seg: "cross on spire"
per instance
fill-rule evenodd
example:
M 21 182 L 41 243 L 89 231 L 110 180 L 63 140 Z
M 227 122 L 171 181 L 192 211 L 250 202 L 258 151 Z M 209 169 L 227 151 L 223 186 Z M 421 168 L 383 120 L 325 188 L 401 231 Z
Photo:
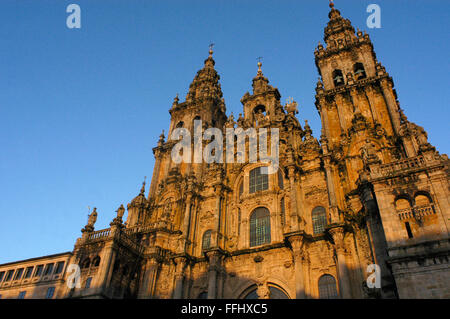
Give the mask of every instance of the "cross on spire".
M 210 43 L 209 46 L 209 55 L 212 56 L 213 52 L 213 48 L 215 44 L 214 43 Z

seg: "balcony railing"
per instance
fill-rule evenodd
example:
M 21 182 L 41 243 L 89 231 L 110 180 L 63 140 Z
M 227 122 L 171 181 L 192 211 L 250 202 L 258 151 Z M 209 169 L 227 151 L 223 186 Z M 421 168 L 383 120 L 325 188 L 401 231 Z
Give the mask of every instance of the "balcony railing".
M 393 176 L 400 173 L 404 173 L 408 172 L 422 168 L 426 166 L 426 162 L 422 156 L 418 156 L 416 157 L 410 158 L 390 163 L 371 166 L 371 177 L 376 178 L 389 176 Z
M 411 208 L 396 211 L 400 220 L 413 219 L 421 219 L 427 216 L 435 214 L 434 206 L 432 204 L 430 205 L 422 206 Z
M 106 229 L 100 230 L 99 231 L 95 231 L 88 236 L 88 240 L 94 240 L 103 238 L 107 238 L 110 234 L 110 228 Z

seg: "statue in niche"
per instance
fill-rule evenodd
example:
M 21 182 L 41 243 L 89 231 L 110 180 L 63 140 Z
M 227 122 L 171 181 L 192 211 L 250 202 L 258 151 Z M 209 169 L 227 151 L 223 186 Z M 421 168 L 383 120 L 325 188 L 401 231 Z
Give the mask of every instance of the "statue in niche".
M 376 153 L 375 146 L 369 139 L 366 139 L 365 144 L 361 149 L 361 155 L 364 163 L 367 164 L 369 163 L 378 161 L 378 157 Z

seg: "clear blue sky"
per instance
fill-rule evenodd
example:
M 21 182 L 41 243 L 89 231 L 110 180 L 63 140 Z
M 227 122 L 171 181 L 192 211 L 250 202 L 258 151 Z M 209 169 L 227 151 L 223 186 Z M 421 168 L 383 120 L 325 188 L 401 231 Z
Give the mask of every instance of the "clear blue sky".
M 206 57 L 209 43 L 214 41 L 216 68 L 220 75 L 228 115 L 231 110 L 237 115 L 241 110 L 240 98 L 251 89 L 251 81 L 257 72 L 256 57 L 263 56 L 263 72 L 280 91 L 283 103 L 289 95 L 299 102 L 299 121 L 309 120 L 316 136 L 320 135 L 320 122 L 314 103 L 315 85 L 318 75 L 314 62 L 314 50 L 319 40 L 323 41 L 323 30 L 328 20 L 328 0 L 237 1 L 89 0 L 1 0 L 0 5 L 0 226 L 0 263 L 71 250 L 87 220 L 88 206 L 99 208 L 96 229 L 107 228 L 121 202 L 127 204 L 139 191 L 144 175 L 151 177 L 154 163 L 152 151 L 162 130 L 168 130 L 170 107 L 176 92 L 183 101 L 190 83 Z M 441 153 L 450 153 L 449 130 L 449 22 L 450 2 L 446 0 L 335 0 L 336 6 L 345 18 L 350 18 L 354 26 L 368 31 L 375 46 L 377 56 L 394 79 L 401 104 L 409 119 L 426 128 L 430 140 Z M 82 11 L 82 28 L 77 30 L 66 28 L 66 6 L 71 3 L 79 4 Z M 368 29 L 366 8 L 372 2 L 381 6 L 382 29 Z

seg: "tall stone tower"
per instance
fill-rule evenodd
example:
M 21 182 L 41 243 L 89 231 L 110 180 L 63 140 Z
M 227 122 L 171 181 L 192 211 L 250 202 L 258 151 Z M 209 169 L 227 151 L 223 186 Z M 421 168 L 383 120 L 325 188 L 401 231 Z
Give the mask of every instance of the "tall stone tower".
M 315 52 L 316 65 L 321 76 L 316 88 L 316 106 L 321 118 L 323 128 L 321 141 L 325 168 L 330 179 L 329 190 L 332 210 L 337 210 L 340 216 L 339 220 L 356 219 L 365 221 L 374 256 L 374 260 L 382 269 L 382 297 L 395 297 L 397 286 L 399 297 L 435 296 L 447 291 L 450 280 L 448 270 L 449 234 L 448 158 L 439 154 L 427 140 L 427 135 L 423 128 L 408 121 L 400 107 L 392 79 L 377 59 L 369 35 L 358 30 L 356 34 L 349 20 L 343 18 L 331 2 L 328 24 L 325 29 L 325 48 L 320 42 Z M 433 288 L 427 289 L 430 284 Z

